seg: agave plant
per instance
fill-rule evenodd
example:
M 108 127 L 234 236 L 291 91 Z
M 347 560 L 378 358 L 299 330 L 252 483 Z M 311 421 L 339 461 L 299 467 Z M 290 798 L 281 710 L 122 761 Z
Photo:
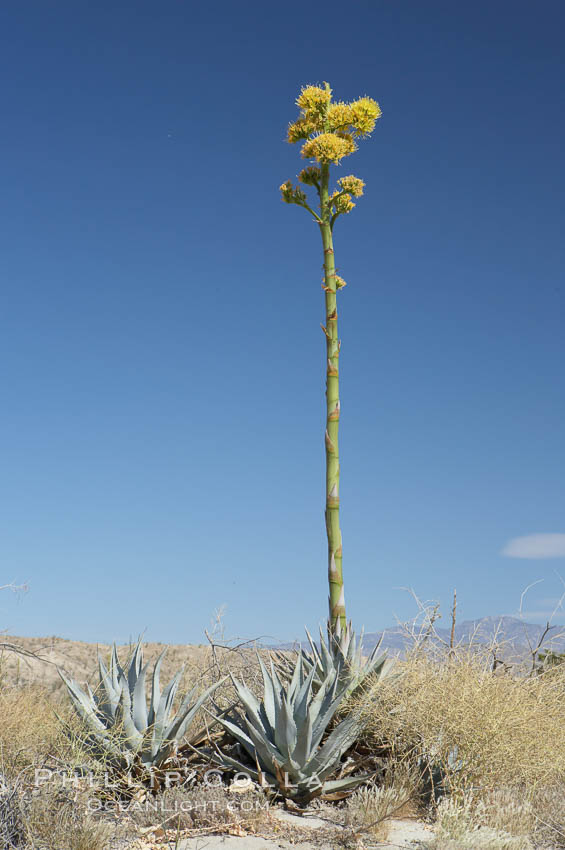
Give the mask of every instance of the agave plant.
M 335 772 L 342 756 L 357 738 L 360 726 L 358 717 L 351 713 L 336 726 L 322 743 L 326 731 L 347 692 L 334 669 L 326 678 L 316 693 L 312 690 L 316 670 L 313 666 L 307 674 L 299 654 L 288 686 L 282 684 L 272 662 L 269 673 L 260 657 L 259 662 L 263 676 L 264 694 L 262 700 L 258 700 L 245 684 L 231 676 L 243 710 L 231 719 L 219 717 L 215 718 L 238 742 L 254 764 L 255 769 L 217 749 L 213 757 L 217 763 L 246 773 L 263 785 L 274 789 L 283 796 L 302 804 L 319 795 L 344 796 L 367 778 L 366 776 L 328 778 Z
M 118 767 L 130 769 L 135 762 L 148 769 L 159 768 L 176 750 L 179 743 L 200 707 L 222 682 L 217 682 L 196 698 L 197 687 L 192 688 L 182 700 L 177 711 L 173 714 L 173 705 L 183 670 L 178 671 L 161 694 L 159 676 L 165 649 L 160 655 L 153 669 L 149 709 L 146 702 L 145 686 L 147 665 L 143 666 L 143 649 L 139 641 L 126 671 L 121 667 L 114 644 L 108 669 L 99 654 L 99 687 L 94 694 L 88 685 L 86 693 L 77 683 L 58 669 L 59 674 L 67 687 L 74 709 L 88 729 L 88 742 L 98 754 L 110 759 Z
M 349 695 L 358 688 L 370 674 L 379 678 L 389 675 L 392 663 L 384 654 L 379 655 L 381 641 L 375 647 L 367 659 L 362 655 L 362 646 L 363 632 L 358 641 L 350 620 L 343 630 L 339 619 L 333 632 L 328 621 L 326 640 L 321 626 L 319 648 L 306 628 L 310 651 L 301 649 L 299 653 L 306 673 L 315 670 L 313 684 L 316 689 L 331 675 L 335 675 L 340 683 Z M 292 675 L 293 665 L 291 660 L 281 652 L 276 653 L 278 672 L 286 678 Z

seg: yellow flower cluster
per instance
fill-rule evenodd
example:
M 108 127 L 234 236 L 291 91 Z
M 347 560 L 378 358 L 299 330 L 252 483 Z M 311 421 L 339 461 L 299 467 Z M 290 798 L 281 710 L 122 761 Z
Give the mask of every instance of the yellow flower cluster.
M 366 96 L 359 98 L 351 103 L 341 102 L 332 103 L 330 86 L 326 82 L 322 85 L 310 85 L 303 88 L 296 102 L 301 112 L 296 121 L 288 125 L 287 136 L 289 143 L 302 142 L 301 157 L 317 163 L 303 169 L 298 176 L 299 185 L 295 186 L 289 180 L 280 187 L 284 202 L 298 204 L 310 209 L 305 192 L 300 188 L 300 184 L 315 187 L 324 202 L 322 183 L 326 188 L 328 165 L 339 164 L 343 158 L 357 151 L 357 138 L 368 135 L 374 128 L 376 121 L 382 114 L 378 102 Z M 320 215 L 324 216 L 331 212 L 334 221 L 336 216 L 350 212 L 355 206 L 354 199 L 363 195 L 365 185 L 363 180 L 352 175 L 338 179 L 338 188 L 329 199 L 329 204 L 322 202 Z M 322 221 L 316 213 L 317 221 Z
M 287 203 L 291 203 L 302 204 L 306 202 L 306 195 L 302 190 L 297 187 L 295 188 L 290 180 L 288 180 L 279 187 L 282 194 L 282 200 Z
M 352 153 L 356 150 L 356 146 L 351 136 L 346 133 L 323 133 L 305 142 L 302 148 L 301 153 L 302 158 L 310 158 L 314 159 L 321 164 L 339 163 L 342 158 Z
M 354 208 L 355 204 L 352 199 L 350 194 L 340 195 L 339 191 L 334 193 L 330 198 L 330 204 L 334 207 L 336 214 L 344 214 L 349 212 Z
M 295 122 L 289 125 L 287 131 L 287 139 L 289 143 L 294 143 L 300 140 L 307 139 L 315 129 L 311 121 L 307 121 L 303 116 Z
M 377 102 L 369 97 L 364 97 L 350 104 L 351 116 L 351 124 L 357 134 L 363 136 L 369 134 L 374 128 L 377 119 L 381 116 L 382 112 Z
M 346 286 L 347 285 L 345 280 L 340 276 L 336 274 L 335 277 L 336 285 L 336 289 L 338 290 Z
M 324 113 L 331 100 L 331 89 L 327 89 L 316 86 L 308 86 L 303 88 L 296 102 L 299 107 L 306 113 Z
M 352 118 L 351 105 L 340 102 L 339 103 L 331 104 L 328 109 L 327 114 L 328 123 L 331 130 L 347 129 L 352 123 Z
M 355 197 L 359 197 L 363 195 L 363 191 L 365 184 L 363 180 L 352 175 L 349 175 L 338 179 L 338 183 L 342 191 L 344 191 Z
M 302 157 L 313 157 L 321 163 L 337 163 L 342 157 L 356 150 L 353 141 L 354 136 L 367 136 L 374 128 L 376 121 L 382 114 L 378 102 L 368 97 L 363 97 L 351 103 L 331 103 L 331 89 L 319 86 L 308 86 L 303 88 L 296 102 L 302 111 L 300 117 L 288 126 L 287 137 L 290 144 L 303 140 L 311 142 L 303 147 Z M 317 132 L 324 139 L 319 145 L 312 137 Z M 340 142 L 336 142 L 335 136 L 348 141 L 348 149 Z M 316 148 L 321 152 L 322 158 L 315 153 Z
M 302 170 L 298 176 L 299 181 L 307 185 L 312 185 L 317 186 L 321 178 L 321 171 L 318 167 L 314 166 L 308 166 Z

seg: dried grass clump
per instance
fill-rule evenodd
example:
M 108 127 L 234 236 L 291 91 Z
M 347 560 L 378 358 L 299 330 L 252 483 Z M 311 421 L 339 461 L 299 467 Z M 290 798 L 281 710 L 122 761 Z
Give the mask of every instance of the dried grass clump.
M 344 825 L 351 827 L 360 832 L 368 832 L 380 841 L 385 841 L 388 836 L 390 820 L 395 817 L 402 817 L 410 807 L 410 798 L 401 788 L 381 786 L 383 787 L 362 787 L 348 798 L 344 820 Z
M 138 804 L 131 804 L 127 810 L 134 823 L 142 828 L 159 827 L 167 830 L 192 831 L 216 829 L 221 832 L 227 827 L 241 826 L 251 831 L 268 817 L 268 803 L 262 791 L 255 786 L 249 790 L 233 793 L 223 785 L 201 785 L 190 788 L 175 787 L 165 790 L 154 798 L 146 800 Z
M 94 817 L 88 810 L 87 800 L 47 787 L 31 794 L 18 784 L 0 791 L 0 846 L 5 850 L 86 850 L 108 850 L 111 841 L 117 834 L 115 826 Z
M 76 756 L 72 743 L 65 733 L 63 726 L 58 718 L 49 694 L 45 688 L 30 686 L 22 688 L 11 688 L 0 690 L 0 714 L 2 721 L 0 728 L 0 762 L 2 771 L 6 776 L 15 778 L 24 770 L 33 780 L 33 770 L 57 759 L 63 761 L 74 760 Z M 57 709 L 58 714 L 71 721 L 68 710 Z
M 476 799 L 472 797 L 466 803 L 475 823 L 486 826 L 498 831 L 505 831 L 515 836 L 529 836 L 536 847 L 565 848 L 565 783 L 558 786 L 538 787 L 534 789 L 517 786 L 495 789 Z
M 533 790 L 560 785 L 565 775 L 565 677 L 513 677 L 509 675 L 495 675 L 470 654 L 444 663 L 435 663 L 420 655 L 399 663 L 397 671 L 403 675 L 381 682 L 363 697 L 360 705 L 365 721 L 367 738 L 374 745 L 388 745 L 398 755 L 423 756 L 447 773 L 451 787 L 462 791 L 487 792 L 490 788 L 523 786 Z
M 472 798 L 463 799 L 453 798 L 443 798 L 438 807 L 435 828 L 435 837 L 428 845 L 428 850 L 533 850 L 533 845 L 527 834 L 514 835 L 503 829 L 497 829 L 483 824 L 479 819 L 479 814 Z
M 0 846 L 6 850 L 13 850 L 22 846 L 25 842 L 25 837 L 24 814 L 22 803 L 17 787 L 9 786 L 3 783 L 0 789 Z
M 27 848 L 49 848 L 49 850 L 108 850 L 109 844 L 116 834 L 114 825 L 97 818 L 88 811 L 87 801 L 64 795 L 52 788 L 45 788 L 38 794 L 33 796 L 27 809 L 25 821 L 27 843 L 23 846 Z
M 535 812 L 536 822 L 535 835 L 542 844 L 558 848 L 565 848 L 565 781 L 559 785 L 538 790 L 535 800 Z

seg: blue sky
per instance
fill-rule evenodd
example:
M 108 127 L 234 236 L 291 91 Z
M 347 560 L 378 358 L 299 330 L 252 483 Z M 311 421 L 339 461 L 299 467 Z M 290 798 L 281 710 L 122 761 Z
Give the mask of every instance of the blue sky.
M 2 373 L 0 550 L 2 581 L 29 582 L 28 594 L 0 596 L 0 621 L 11 633 L 122 641 L 144 630 L 150 640 L 201 642 L 214 610 L 224 605 L 227 636 L 294 638 L 326 617 L 326 548 L 324 524 L 324 349 L 320 235 L 304 210 L 282 204 L 277 187 L 302 168 L 298 148 L 283 141 L 301 85 L 329 80 L 338 100 L 370 94 L 384 110 L 373 135 L 337 173 L 362 176 L 368 188 L 353 213 L 335 226 L 336 262 L 349 287 L 340 295 L 342 514 L 346 600 L 355 624 L 373 631 L 416 613 L 405 586 L 447 607 L 454 586 L 463 618 L 516 611 L 523 587 L 541 578 L 524 607 L 541 620 L 563 590 L 565 545 L 511 549 L 515 538 L 565 533 L 563 208 L 562 3 L 557 0 L 456 3 L 439 0 L 357 0 L 351 3 L 214 3 L 58 0 L 5 0 L 0 11 L 2 85 L 1 369 Z

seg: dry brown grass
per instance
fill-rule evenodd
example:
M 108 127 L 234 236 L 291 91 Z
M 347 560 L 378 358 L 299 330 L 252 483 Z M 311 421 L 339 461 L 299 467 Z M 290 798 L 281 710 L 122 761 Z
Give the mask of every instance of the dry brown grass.
M 558 787 L 539 789 L 530 795 L 527 788 L 513 787 L 496 789 L 477 797 L 471 794 L 466 797 L 449 797 L 442 800 L 438 807 L 435 829 L 435 839 L 430 845 L 429 850 L 532 850 L 536 848 L 565 848 L 565 786 Z
M 0 791 L 0 846 L 5 850 L 110 850 L 114 839 L 123 834 L 123 830 L 118 823 L 98 818 L 90 812 L 86 798 L 80 800 L 78 794 L 52 786 L 45 786 L 32 792 L 16 782 L 12 785 L 4 785 Z
M 55 706 L 51 694 L 42 686 L 27 686 L 22 688 L 5 688 L 0 691 L 0 773 L 6 788 L 0 794 L 0 837 L 4 847 L 31 850 L 107 850 L 113 830 L 109 825 L 98 821 L 88 813 L 86 806 L 62 791 L 59 783 L 49 784 L 41 788 L 36 785 L 36 770 L 61 771 L 69 776 L 76 765 L 92 763 L 95 770 L 96 765 L 80 745 L 77 726 L 68 706 Z
M 382 680 L 364 699 L 362 707 L 368 736 L 376 743 L 392 744 L 397 753 L 418 752 L 426 755 L 448 770 L 452 784 L 462 790 L 479 790 L 519 783 L 539 789 L 553 785 L 565 776 L 565 676 L 515 678 L 508 675 L 494 675 L 472 656 L 449 663 L 437 664 L 420 655 L 399 663 L 398 668 L 401 677 Z
M 117 832 L 116 825 L 108 821 L 101 820 L 88 811 L 86 804 L 79 801 L 71 795 L 64 795 L 52 788 L 45 788 L 39 794 L 32 797 L 24 819 L 26 834 L 25 850 L 83 850 L 108 850 Z
M 456 658 L 440 660 L 416 653 L 398 664 L 394 675 L 382 680 L 349 707 L 361 711 L 365 726 L 363 745 L 386 756 L 384 788 L 362 787 L 336 812 L 355 835 L 369 833 L 384 839 L 389 818 L 415 815 L 422 800 L 422 761 L 446 775 L 449 794 L 437 808 L 437 835 L 433 850 L 528 850 L 533 847 L 565 847 L 565 669 L 530 677 L 512 676 L 500 670 L 495 674 L 475 651 L 466 654 L 460 647 Z M 80 744 L 79 727 L 69 704 L 50 684 L 0 688 L 0 770 L 12 783 L 29 789 L 35 767 L 71 768 L 79 764 L 97 766 Z M 115 825 L 102 822 L 73 800 L 49 787 L 32 796 L 20 797 L 13 811 L 23 824 L 26 850 L 47 846 L 57 850 L 107 850 L 112 844 Z M 230 670 L 255 689 L 260 685 L 253 648 L 184 647 L 182 652 L 169 651 L 166 672 L 169 676 L 185 662 L 184 689 L 197 680 L 204 688 Z M 207 790 L 164 792 L 171 798 L 190 798 L 201 805 L 184 812 L 173 824 L 180 829 L 225 829 L 230 821 L 245 826 L 251 816 L 234 815 L 227 790 L 210 791 L 219 804 L 206 806 Z M 95 647 L 89 645 L 89 662 L 76 656 L 77 679 L 96 685 Z M 229 705 L 235 696 L 228 680 L 217 696 L 221 705 Z M 146 660 L 154 661 L 163 646 L 151 645 L 145 649 Z M 68 736 L 58 718 L 62 718 L 76 734 Z M 195 725 L 201 727 L 208 716 L 202 711 Z M 120 655 L 125 663 L 130 647 L 121 648 Z M 151 823 L 160 823 L 159 816 L 148 815 Z
M 73 745 L 64 733 L 62 724 L 57 717 L 55 707 L 47 691 L 40 686 L 30 686 L 22 688 L 9 688 L 0 690 L 0 716 L 2 720 L 0 727 L 0 768 L 3 774 L 13 778 L 23 771 L 33 773 L 34 768 L 59 760 L 66 762 L 74 758 Z M 56 708 L 65 719 L 71 719 L 68 707 Z
M 428 846 L 428 850 L 533 850 L 533 843 L 526 831 L 513 834 L 502 826 L 495 828 L 481 821 L 479 814 L 471 799 L 444 798 L 439 804 L 435 826 L 435 836 Z
M 383 787 L 362 787 L 352 794 L 347 801 L 344 824 L 353 828 L 361 834 L 369 833 L 380 841 L 384 841 L 388 838 L 390 819 L 401 817 L 406 814 L 407 809 L 411 812 L 410 801 L 410 792 L 395 786 Z
M 191 831 L 208 830 L 215 827 L 221 832 L 225 827 L 240 826 L 250 831 L 256 831 L 259 825 L 268 820 L 268 807 L 266 797 L 259 789 L 254 787 L 248 791 L 233 793 L 223 785 L 199 785 L 188 789 L 173 787 L 164 791 L 151 800 L 129 805 L 129 813 L 134 823 L 144 828 L 154 826 L 170 830 Z
M 565 833 L 563 829 L 565 792 L 565 677 L 564 673 L 529 677 L 516 677 L 500 672 L 495 675 L 476 653 L 459 653 L 458 658 L 437 662 L 418 653 L 397 665 L 401 677 L 382 681 L 362 698 L 360 705 L 366 725 L 366 739 L 374 746 L 385 744 L 391 748 L 391 762 L 426 763 L 433 767 L 435 778 L 444 777 L 444 788 L 452 796 L 439 808 L 439 850 L 450 850 L 450 841 L 460 841 L 457 847 L 465 848 L 468 840 L 449 832 L 448 826 L 459 825 L 463 830 L 485 828 L 480 837 L 488 846 L 521 850 L 520 839 L 527 848 L 529 841 L 550 842 L 551 846 L 565 846 Z M 482 847 L 476 834 L 469 846 Z

